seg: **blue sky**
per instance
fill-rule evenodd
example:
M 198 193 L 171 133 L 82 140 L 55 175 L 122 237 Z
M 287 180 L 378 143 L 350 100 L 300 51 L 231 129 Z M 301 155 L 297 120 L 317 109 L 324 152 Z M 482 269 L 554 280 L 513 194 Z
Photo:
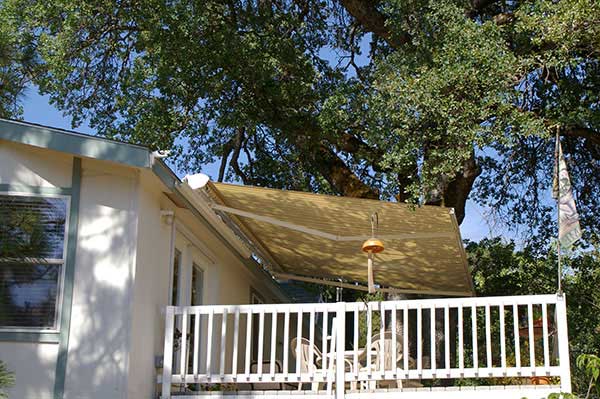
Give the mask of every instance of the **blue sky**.
M 25 121 L 66 129 L 71 129 L 70 118 L 64 116 L 62 113 L 49 103 L 48 97 L 39 95 L 34 88 L 29 88 L 25 94 L 23 99 L 24 117 Z M 467 204 L 465 220 L 461 226 L 461 233 L 463 238 L 478 241 L 485 237 L 490 235 L 491 227 L 486 221 L 485 214 L 485 210 L 470 200 Z M 208 165 L 202 172 L 209 175 L 212 178 L 216 178 L 218 171 L 216 165 Z M 75 130 L 83 133 L 92 134 L 96 133 L 87 124 L 83 124 Z M 493 228 L 492 233 L 498 236 L 504 232 Z M 199 171 L 179 171 L 183 174 L 188 173 L 195 173 Z

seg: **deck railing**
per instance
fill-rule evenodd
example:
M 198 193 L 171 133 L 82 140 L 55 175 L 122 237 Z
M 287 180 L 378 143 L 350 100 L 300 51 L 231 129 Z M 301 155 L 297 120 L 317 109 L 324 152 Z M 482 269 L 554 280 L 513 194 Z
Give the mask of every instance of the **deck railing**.
M 300 383 L 307 383 L 314 389 L 327 386 L 329 393 L 335 383 L 335 397 L 343 399 L 345 383 L 353 387 L 373 388 L 384 382 L 394 383 L 399 387 L 408 380 L 486 378 L 504 379 L 504 384 L 511 384 L 510 379 L 559 383 L 563 392 L 571 391 L 565 297 L 555 295 L 528 296 L 464 298 L 345 303 L 233 305 L 166 307 L 166 315 L 162 391 L 163 398 L 170 397 L 172 384 L 232 384 L 218 389 L 234 389 L 245 384 L 252 388 L 267 384 L 285 384 L 293 390 Z M 294 339 L 304 345 L 291 346 Z

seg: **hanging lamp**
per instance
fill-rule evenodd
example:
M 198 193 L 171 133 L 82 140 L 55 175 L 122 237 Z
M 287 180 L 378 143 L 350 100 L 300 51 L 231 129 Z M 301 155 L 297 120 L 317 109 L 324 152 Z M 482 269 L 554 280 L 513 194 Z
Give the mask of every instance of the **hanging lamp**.
M 368 254 L 368 293 L 374 293 L 375 289 L 373 271 L 373 264 L 374 254 L 383 252 L 384 248 L 384 243 L 375 236 L 377 236 L 378 222 L 378 215 L 375 211 L 371 216 L 371 225 L 372 231 L 371 238 L 367 239 L 362 245 L 362 251 Z

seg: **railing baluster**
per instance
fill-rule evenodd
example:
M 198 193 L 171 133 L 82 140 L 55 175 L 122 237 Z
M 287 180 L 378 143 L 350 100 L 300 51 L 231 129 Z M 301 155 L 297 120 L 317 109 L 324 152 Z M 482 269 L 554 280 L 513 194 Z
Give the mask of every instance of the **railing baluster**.
M 322 338 L 322 352 L 324 355 L 322 361 L 322 372 L 325 374 L 327 371 L 328 358 L 325 354 L 327 353 L 328 344 L 327 346 L 328 326 L 328 312 L 326 308 L 323 313 L 323 317 Z
M 338 324 L 335 316 L 334 318 L 333 316 L 332 321 L 331 342 L 329 354 L 324 356 L 324 358 L 331 357 L 333 358 L 336 354 L 337 328 Z M 330 363 L 331 367 L 326 370 L 325 374 L 327 381 L 327 394 L 331 397 L 332 386 L 335 381 L 336 377 L 336 370 L 333 369 L 334 362 L 333 359 Z M 336 394 L 337 397 L 337 391 Z
M 355 307 L 354 312 L 354 326 L 353 349 L 353 368 L 356 378 L 358 377 L 359 369 L 358 357 L 359 341 L 359 309 Z
M 500 336 L 501 362 L 501 366 L 504 371 L 506 371 L 507 364 L 506 363 L 506 356 L 505 333 L 505 314 L 504 305 L 500 304 L 499 307 L 500 330 Z
M 519 320 L 518 311 L 518 304 L 514 303 L 513 306 L 513 318 L 514 340 L 515 362 L 515 368 L 519 369 L 519 373 L 521 373 L 521 365 L 520 342 Z
M 194 344 L 193 349 L 194 347 L 193 356 L 193 371 L 194 379 L 198 379 L 199 358 L 200 346 L 199 348 L 200 326 L 200 314 L 197 307 L 194 314 Z
M 417 349 L 417 371 L 419 375 L 422 375 L 422 366 L 423 368 L 422 359 L 423 352 L 422 331 L 422 309 L 420 303 L 417 308 L 417 343 L 416 341 Z
M 367 308 L 367 318 L 366 316 L 367 324 L 367 361 L 366 366 L 368 375 L 371 376 L 372 372 L 371 368 L 372 354 L 372 347 L 371 349 L 372 343 L 372 308 L 371 303 L 368 303 Z
M 445 353 L 445 367 L 447 375 L 449 378 L 451 365 L 450 364 L 450 346 L 449 315 L 449 306 L 450 305 L 446 304 L 444 310 L 444 331 Z
M 542 306 L 543 331 L 543 340 L 544 362 L 544 366 L 547 370 L 550 366 L 549 346 L 548 327 L 547 308 L 547 304 L 543 303 Z
M 222 314 L 221 337 L 221 342 L 220 349 L 221 353 L 220 360 L 220 373 L 221 379 L 225 374 L 225 364 L 226 344 L 227 324 L 227 320 L 228 314 L 227 309 L 224 309 Z
M 262 380 L 263 368 L 263 361 L 264 339 L 264 329 L 265 313 L 263 309 L 261 309 L 259 315 L 259 326 L 258 324 L 259 331 L 258 340 L 257 363 L 257 373 Z
M 476 371 L 477 375 L 478 373 L 479 364 L 478 357 L 478 343 L 477 320 L 477 314 L 476 305 L 472 305 L 471 308 L 472 330 L 473 362 L 473 367 Z
M 315 313 L 314 309 L 311 309 L 309 319 L 309 367 L 309 371 L 311 374 L 314 373 L 314 355 L 315 335 L 315 331 L 314 327 L 315 319 Z
M 296 349 L 296 373 L 299 381 L 301 377 L 301 349 L 302 345 L 301 341 L 302 337 L 302 323 L 303 313 L 300 309 L 297 313 L 297 340 L 295 351 Z
M 213 327 L 214 312 L 211 308 L 208 315 L 208 327 L 207 346 L 206 369 L 206 375 L 210 378 L 212 373 L 211 369 L 212 351 Z
M 271 337 L 270 360 L 270 374 L 272 378 L 275 374 L 275 363 L 276 355 L 277 347 L 276 349 L 277 327 L 277 322 L 278 318 L 276 309 L 272 312 L 271 321 L 272 325 L 271 332 Z
M 436 348 L 436 310 L 433 304 L 430 309 L 430 364 L 433 375 L 435 375 L 437 367 Z
M 380 340 L 379 342 L 380 346 L 379 350 L 381 355 L 379 356 L 380 360 L 379 370 L 382 376 L 384 375 L 385 369 L 386 348 L 385 345 L 386 340 L 385 337 L 385 317 L 384 302 L 380 302 L 378 303 L 380 314 Z M 389 348 L 386 349 L 389 350 Z
M 187 347 L 187 341 L 188 309 L 184 307 L 182 317 L 182 330 L 180 350 L 180 374 L 183 379 L 187 373 L 187 354 L 188 356 Z
M 464 338 L 463 333 L 464 335 L 463 328 L 464 328 L 463 323 L 463 309 L 462 305 L 459 305 L 457 310 L 458 312 L 458 343 L 459 349 L 458 347 L 459 355 L 459 368 L 461 376 L 464 374 Z
M 394 303 L 391 308 L 390 313 L 391 311 L 391 335 L 392 343 L 391 341 L 392 351 L 392 363 L 391 361 L 392 367 L 393 377 L 396 378 L 397 374 L 398 349 L 397 346 L 397 332 L 396 328 L 397 322 L 397 305 Z
M 491 339 L 491 322 L 490 305 L 486 303 L 485 308 L 485 320 L 486 342 L 486 348 L 487 368 L 492 369 L 492 362 Z M 492 370 L 488 370 L 489 373 Z
M 250 309 L 247 313 L 246 341 L 245 352 L 245 374 L 248 379 L 251 372 L 250 368 L 251 360 L 252 332 L 252 321 L 253 315 Z
M 239 337 L 240 317 L 240 313 L 239 308 L 236 308 L 234 318 L 234 327 L 233 342 L 232 365 L 232 373 L 234 380 L 237 376 L 238 354 Z
M 408 335 L 408 322 L 409 318 L 408 311 L 408 306 L 409 305 L 405 304 L 403 310 L 403 351 L 404 375 L 407 379 L 409 372 L 409 363 L 410 351 Z
M 346 307 L 344 302 L 340 302 L 336 304 L 336 323 L 337 325 L 336 334 L 333 338 L 336 342 L 337 351 L 333 352 L 337 358 L 335 363 L 336 367 L 335 374 L 336 390 L 335 399 L 345 399 L 345 352 L 345 329 Z
M 290 317 L 290 313 L 288 308 L 284 314 L 284 331 L 283 364 L 283 373 L 286 379 L 289 371 L 289 335 Z
M 533 312 L 533 307 L 531 303 L 528 303 L 527 307 L 528 311 L 528 328 L 529 342 L 530 362 L 530 366 L 533 372 L 535 365 L 535 339 L 534 335 Z

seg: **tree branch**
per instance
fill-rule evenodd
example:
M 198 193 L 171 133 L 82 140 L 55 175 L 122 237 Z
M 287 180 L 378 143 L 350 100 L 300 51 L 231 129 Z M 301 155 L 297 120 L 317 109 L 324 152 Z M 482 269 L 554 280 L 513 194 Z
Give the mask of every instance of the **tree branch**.
M 600 132 L 595 131 L 592 129 L 580 127 L 566 127 L 560 134 L 564 136 L 584 138 L 596 146 L 600 146 Z
M 426 203 L 429 205 L 442 205 L 454 208 L 456 217 L 459 224 L 464 220 L 466 203 L 476 178 L 481 174 L 481 171 L 475 160 L 474 150 L 468 159 L 464 163 L 461 171 L 451 180 L 449 182 L 443 193 L 443 197 Z
M 365 30 L 384 39 L 392 47 L 397 48 L 406 43 L 411 39 L 407 32 L 396 33 L 392 32 L 386 25 L 386 16 L 377 9 L 377 5 L 378 1 L 374 0 L 340 0 L 340 2 L 348 12 L 348 13 L 354 17 Z

